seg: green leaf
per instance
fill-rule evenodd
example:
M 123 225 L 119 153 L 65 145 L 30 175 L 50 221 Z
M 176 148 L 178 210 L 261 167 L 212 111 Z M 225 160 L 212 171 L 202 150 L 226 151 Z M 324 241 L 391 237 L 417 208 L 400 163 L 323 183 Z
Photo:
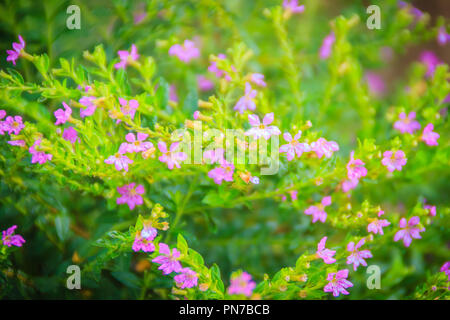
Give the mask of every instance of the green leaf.
M 188 250 L 188 245 L 186 241 L 182 235 L 180 234 L 178 234 L 177 239 L 177 247 L 179 251 L 183 254 L 187 254 Z
M 68 216 L 64 216 L 60 215 L 61 216 L 56 216 L 54 221 L 55 223 L 56 231 L 58 236 L 61 241 L 65 241 L 67 239 L 70 229 L 70 219 Z

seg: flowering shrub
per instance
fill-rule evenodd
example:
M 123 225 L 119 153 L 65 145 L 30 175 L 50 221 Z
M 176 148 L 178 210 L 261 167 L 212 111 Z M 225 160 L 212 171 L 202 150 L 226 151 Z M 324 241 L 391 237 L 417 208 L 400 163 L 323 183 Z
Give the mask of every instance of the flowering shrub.
M 66 30 L 57 40 L 49 30 L 45 40 L 19 23 L 13 44 L 3 41 L 4 53 L 0 81 L 0 225 L 2 232 L 0 251 L 0 296 L 11 298 L 36 298 L 247 299 L 398 299 L 449 299 L 448 202 L 449 157 L 447 108 L 450 100 L 449 67 L 431 51 L 424 51 L 406 66 L 406 73 L 387 78 L 381 71 L 394 66 L 416 45 L 431 42 L 447 46 L 449 25 L 442 17 L 432 24 L 428 14 L 402 1 L 382 1 L 382 29 L 367 29 L 365 7 L 353 3 L 332 18 L 321 1 L 207 1 L 113 2 L 114 15 L 90 17 L 99 8 L 89 5 L 80 10 L 87 18 L 82 30 Z M 80 266 L 81 290 L 67 290 L 67 269 L 71 264 Z M 58 5 L 44 4 L 46 16 L 65 16 Z M 21 6 L 27 11 L 40 4 L 18 1 L 11 12 Z M 30 16 L 33 25 L 39 25 L 41 18 Z

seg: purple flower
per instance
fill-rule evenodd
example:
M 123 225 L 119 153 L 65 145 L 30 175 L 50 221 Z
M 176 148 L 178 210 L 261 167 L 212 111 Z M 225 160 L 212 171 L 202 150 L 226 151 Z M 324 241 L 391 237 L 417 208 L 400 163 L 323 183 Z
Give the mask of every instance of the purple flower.
M 448 281 L 450 281 L 450 261 L 446 261 L 440 269 L 440 272 L 445 272 L 445 273 L 448 277 Z
M 167 275 L 173 272 L 177 273 L 181 271 L 182 267 L 179 261 L 180 256 L 180 252 L 175 248 L 172 249 L 172 252 L 167 244 L 163 243 L 159 243 L 159 253 L 162 254 L 153 259 L 152 262 L 160 264 L 159 270 L 162 270 L 164 275 Z
M 116 169 L 119 171 L 123 169 L 123 170 L 127 172 L 128 170 L 128 164 L 134 163 L 132 162 L 134 161 L 128 158 L 128 157 L 123 154 L 125 154 L 128 147 L 127 144 L 122 144 L 120 147 L 118 152 L 113 155 L 109 156 L 108 158 L 104 160 L 105 163 L 110 164 L 114 164 Z
M 208 65 L 208 71 L 214 73 L 216 73 L 215 74 L 217 78 L 221 78 L 223 76 L 228 81 L 232 80 L 231 79 L 230 75 L 225 71 L 221 69 L 218 68 L 217 63 L 216 61 L 212 61 L 210 65 L 209 67 Z M 225 54 L 220 54 L 216 57 L 221 60 L 227 59 Z M 234 68 L 232 65 L 232 69 L 234 70 Z
M 176 152 L 177 149 L 179 145 L 179 142 L 175 142 L 171 144 L 170 149 L 171 150 L 168 150 L 165 142 L 159 141 L 158 144 L 158 148 L 162 155 L 158 157 L 159 161 L 167 163 L 168 168 L 171 170 L 176 166 L 177 168 L 181 168 L 180 163 L 182 161 L 186 160 L 187 158 L 187 154 L 183 152 Z
M 416 20 L 418 20 L 422 17 L 423 13 L 422 11 L 408 3 L 404 1 L 398 1 L 398 7 L 402 8 L 407 8 L 409 9 L 409 13 L 414 16 Z
M 384 219 L 381 219 L 376 218 L 368 220 L 371 221 L 367 227 L 367 231 L 376 234 L 384 235 L 383 230 L 382 228 L 390 225 L 391 224 L 388 220 Z M 378 217 L 381 217 L 384 213 L 384 211 L 380 210 L 379 214 L 378 212 Z
M 194 42 L 190 40 L 185 40 L 183 44 L 184 45 L 177 44 L 173 45 L 169 50 L 169 55 L 178 57 L 178 59 L 186 63 L 190 62 L 192 59 L 197 58 L 200 56 L 200 52 L 198 48 L 196 47 Z
M 437 146 L 438 144 L 438 142 L 437 141 L 440 136 L 438 133 L 434 132 L 433 133 L 434 126 L 432 123 L 428 123 L 430 124 L 427 124 L 423 131 L 421 138 L 421 140 L 425 142 L 427 145 L 432 146 Z
M 46 154 L 42 151 L 35 150 L 37 146 L 40 146 L 41 140 L 42 139 L 39 139 L 34 142 L 34 143 L 29 149 L 29 151 L 32 155 L 31 163 L 36 163 L 43 164 L 46 162 L 51 160 L 52 159 L 52 155 L 50 154 Z
M 367 82 L 370 93 L 371 93 L 376 96 L 382 96 L 385 91 L 385 85 L 384 81 L 380 75 L 374 72 L 367 71 L 365 75 L 365 78 Z
M 132 247 L 133 251 L 137 252 L 139 251 L 148 252 L 152 252 L 155 250 L 155 246 L 152 241 L 153 241 L 157 234 L 157 230 L 154 228 L 150 226 L 144 226 L 142 230 L 141 231 L 137 231 L 135 237 Z
M 200 91 L 208 91 L 213 89 L 214 87 L 214 83 L 203 75 L 198 75 L 197 78 L 197 83 Z
M 353 268 L 355 272 L 356 271 L 359 265 L 366 266 L 367 266 L 367 262 L 363 259 L 372 258 L 372 254 L 371 254 L 370 250 L 364 250 L 358 251 L 359 248 L 365 243 L 365 239 L 363 238 L 355 246 L 354 242 L 352 242 L 348 243 L 347 247 L 347 251 L 351 252 L 351 253 L 347 258 L 346 264 L 353 264 Z
M 300 129 L 297 134 L 292 138 L 291 134 L 287 132 L 283 134 L 283 139 L 289 143 L 285 144 L 280 147 L 279 150 L 280 153 L 286 153 L 287 159 L 289 161 L 293 160 L 296 154 L 298 158 L 300 158 L 303 152 L 307 152 L 311 151 L 311 150 L 310 146 L 306 143 L 299 143 L 298 141 L 302 135 L 302 131 Z
M 247 136 L 252 136 L 256 140 L 262 137 L 267 140 L 273 135 L 278 135 L 282 132 L 275 126 L 269 126 L 274 120 L 274 112 L 265 115 L 263 119 L 262 123 L 257 115 L 253 114 L 248 115 L 249 124 L 253 127 L 244 134 Z
M 6 59 L 8 61 L 12 61 L 13 64 L 16 65 L 16 60 L 20 57 L 21 53 L 21 52 L 25 47 L 25 42 L 22 37 L 21 35 L 18 36 L 20 43 L 13 42 L 12 46 L 13 48 L 13 50 L 8 50 L 6 51 L 8 55 Z
M 211 164 L 217 163 L 221 163 L 225 161 L 224 156 L 224 149 L 220 148 L 215 149 L 209 150 L 203 152 L 203 159 L 207 160 L 209 161 L 205 161 L 206 163 Z
M 352 151 L 350 155 L 350 159 L 346 166 L 347 170 L 347 175 L 350 180 L 358 180 L 363 177 L 367 175 L 367 170 L 364 166 L 365 164 L 362 160 L 358 159 L 354 159 L 354 151 Z
M 358 179 L 355 179 L 351 180 L 345 180 L 342 184 L 342 189 L 344 193 L 346 193 L 355 188 L 359 184 L 359 180 Z
M 424 64 L 426 65 L 427 69 L 426 76 L 428 77 L 432 77 L 438 65 L 442 64 L 442 61 L 431 51 L 423 51 L 420 57 L 420 61 Z
M 70 141 L 73 145 L 78 139 L 79 141 L 77 131 L 72 127 L 68 127 L 64 129 L 62 136 L 66 141 Z
M 323 260 L 326 264 L 331 264 L 337 261 L 332 257 L 335 255 L 336 251 L 328 249 L 325 248 L 325 244 L 327 239 L 327 237 L 323 237 L 318 244 L 317 249 L 316 255 Z
M 255 102 L 254 100 L 257 94 L 257 91 L 252 89 L 250 83 L 246 82 L 245 85 L 245 94 L 238 101 L 234 107 L 233 110 L 237 111 L 242 114 L 243 114 L 245 110 L 255 110 L 256 106 Z
M 16 235 L 12 234 L 14 233 L 16 228 L 17 228 L 17 225 L 12 226 L 6 230 L 2 231 L 2 244 L 9 247 L 14 246 L 20 247 L 26 242 L 22 236 L 17 234 Z
M 225 161 L 221 161 L 221 166 L 213 169 L 208 172 L 208 177 L 215 180 L 213 181 L 217 184 L 221 184 L 223 180 L 224 181 L 228 181 L 229 182 L 233 181 L 234 167 L 235 169 L 234 165 Z
M 385 151 L 383 154 L 382 164 L 387 167 L 388 171 L 392 172 L 396 170 L 401 171 L 403 166 L 407 163 L 407 158 L 405 157 L 405 153 L 401 150 L 399 150 L 394 153 L 393 151 Z
M 130 53 L 129 51 L 123 50 L 118 51 L 118 54 L 121 61 L 120 62 L 115 64 L 114 67 L 117 69 L 121 69 L 119 68 L 125 69 L 126 67 L 130 62 L 135 61 L 139 58 L 139 53 L 138 55 L 136 45 L 132 44 Z
M 340 293 L 346 295 L 350 293 L 344 289 L 354 286 L 353 285 L 350 281 L 346 280 L 348 276 L 348 269 L 344 269 L 342 270 L 341 270 L 336 273 L 329 273 L 327 276 L 327 281 L 331 281 L 324 287 L 324 292 L 332 292 L 334 297 L 338 297 Z
M 413 134 L 414 132 L 415 131 L 420 129 L 421 127 L 420 123 L 413 119 L 417 118 L 416 117 L 416 112 L 410 112 L 407 117 L 406 113 L 402 112 L 399 116 L 399 120 L 394 123 L 394 128 L 402 133 L 406 133 Z
M 283 7 L 284 9 L 292 12 L 293 13 L 300 13 L 304 12 L 305 6 L 303 5 L 298 6 L 298 0 L 284 0 L 283 3 Z
M 17 146 L 24 147 L 26 146 L 26 142 L 23 140 L 10 140 L 12 141 L 7 141 L 7 143 L 13 146 Z
M 310 146 L 312 151 L 314 151 L 319 159 L 323 156 L 325 155 L 326 158 L 330 158 L 333 154 L 334 151 L 338 151 L 339 147 L 337 143 L 333 141 L 328 141 L 324 138 L 320 138 L 316 141 L 311 143 Z
M 132 210 L 133 210 L 136 205 L 142 205 L 143 203 L 143 199 L 141 195 L 145 193 L 145 189 L 142 185 L 138 185 L 135 189 L 135 183 L 130 183 L 130 184 L 122 186 L 117 188 L 118 193 L 121 194 L 121 197 L 117 198 L 116 203 L 119 204 L 123 204 L 127 203 L 131 211 Z
M 324 39 L 321 47 L 319 53 L 320 58 L 323 60 L 324 60 L 330 57 L 332 51 L 332 47 L 335 41 L 335 36 L 334 32 L 329 33 Z
M 128 143 L 129 141 L 129 144 L 125 143 L 123 145 L 125 149 L 126 147 L 126 152 L 132 153 L 135 152 L 140 152 L 145 151 L 151 148 L 153 148 L 153 144 L 152 143 L 148 141 L 144 141 L 148 136 L 148 134 L 146 134 L 138 132 L 137 135 L 137 139 L 136 136 L 132 133 L 128 133 L 125 138 Z
M 119 98 L 119 102 L 121 106 L 121 110 L 124 115 L 129 115 L 131 119 L 134 119 L 135 113 L 139 105 L 138 101 L 134 99 L 132 99 L 128 101 L 122 98 Z M 120 120 L 117 121 L 120 122 Z
M 63 124 L 67 121 L 68 121 L 72 113 L 72 109 L 64 102 L 62 102 L 64 109 L 58 109 L 54 112 L 54 116 L 55 116 L 57 120 L 56 119 L 55 125 Z
M 425 204 L 424 206 L 424 210 L 425 208 L 429 213 L 430 216 L 436 216 L 436 206 Z
M 327 213 L 325 211 L 325 207 L 330 205 L 331 203 L 331 196 L 327 196 L 322 198 L 321 203 L 309 207 L 303 212 L 307 215 L 311 215 L 313 216 L 312 221 L 313 224 L 319 220 L 323 223 L 325 222 L 327 217 Z
M 416 227 L 420 222 L 420 218 L 416 216 L 412 216 L 408 221 L 404 218 L 400 219 L 399 227 L 402 229 L 398 231 L 397 232 L 394 237 L 394 241 L 399 241 L 397 240 L 403 239 L 403 242 L 406 248 L 411 244 L 413 238 L 416 239 L 421 239 L 420 232 L 426 231 L 425 230 L 425 228 L 420 228 Z
M 91 116 L 95 111 L 96 110 L 96 106 L 94 103 L 94 102 L 96 98 L 92 96 L 83 96 L 83 97 L 79 99 L 79 103 L 86 107 L 87 108 L 84 108 L 80 109 L 80 116 L 83 118 L 87 116 Z
M 447 33 L 446 30 L 445 26 L 441 26 L 439 29 L 437 37 L 437 40 L 440 45 L 444 45 L 448 42 L 450 42 L 450 34 Z
M 13 134 L 18 135 L 25 126 L 22 121 L 22 117 L 20 116 L 8 116 L 3 123 L 3 130 L 9 133 L 9 134 Z
M 257 85 L 261 87 L 266 87 L 267 85 L 265 81 L 264 80 L 264 75 L 259 73 L 252 73 L 250 77 L 250 81 Z
M 174 279 L 177 285 L 178 286 L 182 289 L 187 288 L 191 288 L 195 286 L 197 286 L 198 278 L 196 272 L 195 272 L 189 268 L 182 268 L 180 271 L 181 273 L 175 276 Z
M 227 290 L 228 294 L 232 295 L 234 294 L 238 294 L 236 295 L 242 294 L 248 297 L 252 295 L 253 290 L 256 286 L 256 284 L 252 279 L 251 275 L 246 272 L 243 272 L 239 274 L 231 277 L 230 285 Z

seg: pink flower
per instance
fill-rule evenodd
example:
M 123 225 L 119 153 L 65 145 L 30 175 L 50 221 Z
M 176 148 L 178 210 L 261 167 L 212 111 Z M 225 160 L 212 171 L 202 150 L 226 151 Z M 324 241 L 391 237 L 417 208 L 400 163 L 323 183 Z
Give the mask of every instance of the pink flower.
M 445 26 L 441 26 L 439 29 L 437 37 L 437 40 L 440 45 L 444 45 L 448 42 L 450 42 L 450 34 L 447 33 L 446 30 Z
M 406 133 L 413 134 L 414 132 L 415 131 L 420 129 L 421 127 L 420 123 L 414 120 L 416 116 L 416 112 L 410 112 L 408 116 L 403 112 L 399 115 L 400 120 L 396 121 L 394 124 L 394 128 L 402 133 Z
M 182 268 L 180 271 L 181 273 L 175 276 L 174 279 L 178 287 L 182 289 L 187 288 L 191 288 L 195 286 L 197 286 L 198 278 L 196 273 L 189 268 Z
M 234 165 L 225 161 L 221 161 L 221 166 L 213 169 L 208 172 L 208 177 L 212 179 L 214 179 L 215 184 L 221 184 L 223 180 L 224 181 L 228 181 L 229 182 L 233 181 L 234 167 L 235 169 Z
M 183 152 L 175 152 L 179 145 L 179 142 L 175 142 L 171 144 L 170 149 L 171 150 L 167 150 L 167 147 L 165 142 L 160 141 L 159 143 L 158 141 L 158 147 L 159 151 L 164 155 L 159 156 L 159 161 L 167 163 L 169 169 L 171 170 L 176 166 L 177 168 L 181 168 L 180 164 L 179 162 L 187 159 L 187 154 Z
M 133 61 L 136 61 L 139 57 L 139 53 L 138 55 L 136 45 L 132 44 L 130 52 L 129 52 L 125 50 L 119 50 L 118 53 L 119 57 L 121 61 L 120 62 L 115 64 L 114 67 L 117 69 L 121 69 L 119 68 L 125 69 L 128 64 Z
M 323 60 L 324 60 L 330 57 L 332 51 L 332 47 L 335 41 L 335 36 L 334 32 L 329 33 L 324 39 L 321 47 L 319 53 L 320 58 Z
M 259 73 L 252 73 L 250 77 L 250 81 L 257 85 L 261 87 L 266 87 L 267 84 L 265 83 L 264 79 L 264 75 Z
M 325 248 L 325 244 L 327 239 L 327 237 L 323 237 L 318 244 L 317 249 L 316 255 L 323 260 L 326 264 L 331 264 L 337 261 L 332 257 L 335 255 L 336 251 L 328 249 Z
M 256 106 L 255 102 L 254 100 L 257 94 L 257 91 L 252 89 L 250 83 L 246 82 L 245 85 L 245 94 L 238 101 L 234 107 L 233 110 L 237 111 L 242 114 L 243 114 L 245 110 L 255 110 Z
M 12 141 L 7 141 L 7 143 L 13 146 L 17 146 L 24 147 L 26 146 L 26 142 L 23 140 L 10 140 Z
M 83 85 L 79 85 L 78 84 L 77 89 L 83 91 L 87 93 L 92 89 L 92 87 L 88 85 L 82 86 Z
M 22 117 L 20 116 L 8 116 L 3 123 L 3 130 L 9 133 L 9 134 L 13 134 L 18 135 L 25 126 L 22 121 Z
M 148 136 L 148 134 L 146 134 L 138 132 L 137 135 L 137 140 L 136 137 L 133 133 L 128 133 L 125 138 L 128 143 L 129 141 L 129 144 L 125 143 L 123 144 L 123 148 L 125 148 L 126 152 L 132 153 L 135 152 L 140 152 L 145 151 L 151 148 L 153 148 L 153 144 L 151 142 L 145 141 L 144 141 Z
M 169 50 L 169 55 L 178 57 L 178 59 L 186 63 L 190 62 L 191 59 L 197 58 L 200 56 L 200 52 L 198 48 L 195 47 L 195 43 L 193 41 L 189 40 L 185 40 L 183 45 L 177 44 L 173 45 Z
M 293 160 L 296 154 L 298 158 L 300 158 L 303 152 L 307 152 L 311 151 L 311 150 L 310 146 L 306 143 L 299 143 L 298 141 L 302 135 L 302 131 L 300 129 L 297 134 L 292 138 L 291 134 L 287 132 L 283 134 L 283 139 L 289 143 L 285 144 L 280 147 L 279 150 L 280 153 L 286 153 L 287 159 L 289 161 Z
M 25 42 L 22 37 L 21 35 L 18 36 L 20 43 L 13 42 L 12 46 L 13 48 L 13 50 L 8 50 L 6 51 L 8 55 L 6 59 L 8 61 L 12 61 L 13 64 L 16 65 L 16 60 L 20 57 L 21 53 L 21 52 L 25 47 Z
M 298 6 L 298 0 L 284 0 L 283 3 L 283 7 L 284 9 L 292 12 L 293 13 L 300 13 L 304 12 L 305 6 L 303 5 Z
M 119 102 L 122 107 L 121 108 L 122 113 L 125 115 L 129 115 L 131 119 L 134 119 L 135 113 L 139 105 L 138 101 L 134 99 L 132 99 L 128 101 L 122 98 L 119 98 Z
M 17 225 L 12 226 L 6 230 L 2 231 L 2 244 L 9 247 L 14 246 L 20 247 L 26 242 L 22 236 L 18 234 L 14 235 L 15 230 L 17 227 Z
M 34 143 L 29 149 L 29 151 L 32 155 L 31 163 L 36 163 L 43 164 L 46 162 L 51 160 L 52 159 L 52 155 L 50 154 L 46 154 L 42 151 L 35 150 L 37 146 L 40 146 L 41 140 L 42 139 L 39 139 L 34 142 Z
M 178 102 L 178 97 L 176 92 L 176 88 L 175 85 L 170 85 L 169 88 L 169 101 L 176 102 Z
M 438 65 L 442 64 L 443 62 L 431 51 L 423 51 L 420 57 L 420 61 L 427 67 L 426 77 L 432 77 Z
M 83 96 L 83 97 L 79 99 L 79 103 L 86 107 L 87 108 L 81 108 L 80 111 L 80 116 L 83 118 L 87 116 L 91 116 L 95 111 L 96 110 L 96 106 L 94 103 L 94 102 L 96 98 L 92 96 Z
M 327 276 L 327 281 L 331 281 L 324 287 L 324 292 L 332 292 L 334 297 L 337 297 L 341 293 L 345 295 L 349 295 L 349 292 L 345 290 L 346 288 L 353 287 L 353 285 L 350 281 L 346 280 L 348 276 L 348 269 L 345 269 L 341 270 L 336 273 L 329 273 Z
M 145 193 L 145 189 L 142 185 L 138 185 L 135 189 L 135 183 L 130 183 L 130 184 L 122 186 L 117 188 L 118 193 L 121 194 L 121 197 L 117 198 L 116 203 L 119 204 L 123 204 L 127 203 L 131 211 L 132 210 L 133 210 L 136 205 L 142 205 L 143 203 L 143 199 L 141 195 Z
M 256 284 L 252 279 L 251 275 L 246 272 L 243 272 L 231 278 L 230 285 L 227 290 L 228 294 L 232 295 L 234 294 L 238 294 L 236 295 L 242 294 L 248 297 L 252 295 L 253 290 L 256 286 Z
M 64 109 L 58 109 L 54 112 L 54 116 L 55 116 L 57 120 L 56 119 L 55 125 L 63 124 L 67 122 L 65 121 L 68 121 L 72 113 L 72 109 L 64 102 L 62 102 Z
M 180 256 L 180 252 L 175 248 L 171 251 L 168 245 L 164 243 L 159 243 L 159 253 L 162 254 L 153 259 L 152 262 L 160 264 L 159 270 L 162 270 L 164 275 L 167 275 L 173 272 L 177 273 L 181 271 L 182 267 L 179 261 Z
M 221 162 L 225 161 L 224 156 L 224 149 L 221 148 L 217 148 L 217 149 L 208 150 L 204 152 L 203 153 L 203 159 L 209 160 L 204 162 L 210 164 L 219 163 L 223 163 Z
M 424 207 L 424 209 L 428 210 L 430 216 L 436 216 L 436 206 L 429 205 L 425 204 Z
M 359 184 L 359 180 L 357 179 L 353 179 L 355 180 L 345 180 L 342 184 L 342 189 L 344 193 L 346 193 L 355 188 Z
M 208 91 L 213 89 L 214 87 L 214 83 L 203 75 L 198 75 L 197 78 L 197 83 L 200 90 L 201 91 Z
M 122 144 L 117 153 L 108 157 L 108 158 L 104 160 L 105 163 L 110 164 L 114 164 L 116 169 L 119 171 L 123 169 L 123 170 L 127 172 L 128 170 L 128 164 L 134 163 L 132 162 L 134 161 L 128 158 L 128 157 L 123 154 L 126 153 L 127 148 L 127 144 Z
M 155 246 L 153 242 L 152 242 L 156 236 L 158 231 L 154 228 L 150 226 L 144 226 L 144 227 L 141 231 L 137 231 L 135 237 L 132 247 L 133 251 L 137 252 L 139 251 L 148 252 L 152 252 L 155 250 Z
M 370 93 L 374 95 L 375 96 L 380 96 L 384 94 L 385 90 L 385 85 L 384 81 L 380 75 L 374 72 L 367 71 L 365 75 L 365 78 L 367 82 Z
M 427 145 L 432 146 L 437 146 L 438 144 L 438 142 L 437 141 L 440 136 L 438 133 L 434 132 L 433 133 L 434 126 L 432 123 L 428 123 L 430 124 L 427 124 L 423 131 L 421 138 L 421 140 L 425 142 Z
M 256 140 L 263 136 L 267 140 L 273 135 L 278 135 L 282 132 L 275 126 L 269 126 L 274 120 L 274 112 L 265 115 L 262 123 L 257 115 L 253 114 L 248 115 L 249 124 L 253 127 L 244 134 L 247 136 L 252 136 Z
M 385 151 L 383 154 L 382 164 L 387 167 L 388 171 L 392 172 L 396 170 L 401 171 L 403 166 L 407 163 L 407 158 L 405 157 L 405 153 L 401 150 L 399 150 L 394 153 L 393 151 Z
M 363 237 L 355 246 L 354 242 L 352 242 L 348 243 L 347 247 L 347 251 L 351 252 L 351 253 L 347 258 L 346 264 L 353 264 L 353 268 L 355 272 L 356 271 L 359 265 L 366 266 L 367 266 L 367 262 L 363 259 L 372 258 L 372 254 L 371 254 L 370 250 L 364 250 L 358 251 L 359 248 L 365 243 L 365 239 Z
M 397 232 L 394 237 L 394 241 L 399 241 L 397 240 L 403 239 L 403 244 L 404 242 L 405 247 L 409 247 L 412 241 L 412 238 L 417 239 L 421 239 L 420 232 L 426 231 L 425 230 L 425 228 L 422 228 L 414 227 L 420 223 L 420 218 L 416 216 L 412 216 L 408 221 L 404 218 L 400 219 L 399 227 L 402 229 L 398 231 Z
M 365 164 L 362 160 L 358 159 L 354 159 L 354 151 L 352 151 L 350 155 L 350 160 L 346 166 L 347 170 L 347 175 L 350 180 L 358 180 L 363 177 L 367 175 L 367 170 L 364 166 Z
M 62 136 L 66 141 L 70 141 L 73 145 L 78 139 L 79 141 L 77 131 L 72 127 L 68 127 L 64 129 Z
M 368 226 L 367 229 L 368 232 L 373 232 L 371 233 L 383 235 L 383 230 L 382 228 L 390 225 L 391 224 L 388 220 L 375 218 L 376 219 L 371 219 L 371 221 Z M 384 213 L 384 211 L 380 210 L 379 214 L 378 212 L 378 217 L 381 217 Z
M 446 261 L 440 269 L 440 272 L 445 272 L 445 273 L 448 277 L 448 281 L 450 281 L 450 261 Z
M 422 17 L 423 13 L 422 11 L 408 3 L 404 1 L 398 1 L 398 7 L 403 8 L 408 8 L 409 10 L 408 12 L 415 17 L 416 20 L 420 19 Z
M 208 65 L 208 71 L 214 73 L 216 73 L 215 74 L 217 78 L 221 78 L 223 76 L 228 81 L 232 80 L 231 79 L 230 75 L 225 71 L 221 69 L 218 68 L 217 63 L 216 61 L 212 61 L 210 65 L 209 67 Z M 220 54 L 216 57 L 221 60 L 227 59 L 225 54 Z M 234 67 L 231 68 L 234 69 Z
M 339 147 L 337 143 L 333 141 L 328 141 L 324 138 L 320 138 L 316 141 L 311 143 L 310 146 L 312 151 L 314 151 L 319 159 L 323 156 L 325 155 L 326 158 L 330 158 L 333 154 L 334 151 L 338 151 Z
M 327 197 L 323 197 L 320 204 L 314 205 L 307 208 L 304 212 L 307 215 L 311 215 L 313 216 L 312 223 L 314 223 L 318 221 L 318 220 L 324 223 L 326 219 L 327 215 L 327 214 L 324 209 L 331 204 L 331 196 L 325 196 Z

